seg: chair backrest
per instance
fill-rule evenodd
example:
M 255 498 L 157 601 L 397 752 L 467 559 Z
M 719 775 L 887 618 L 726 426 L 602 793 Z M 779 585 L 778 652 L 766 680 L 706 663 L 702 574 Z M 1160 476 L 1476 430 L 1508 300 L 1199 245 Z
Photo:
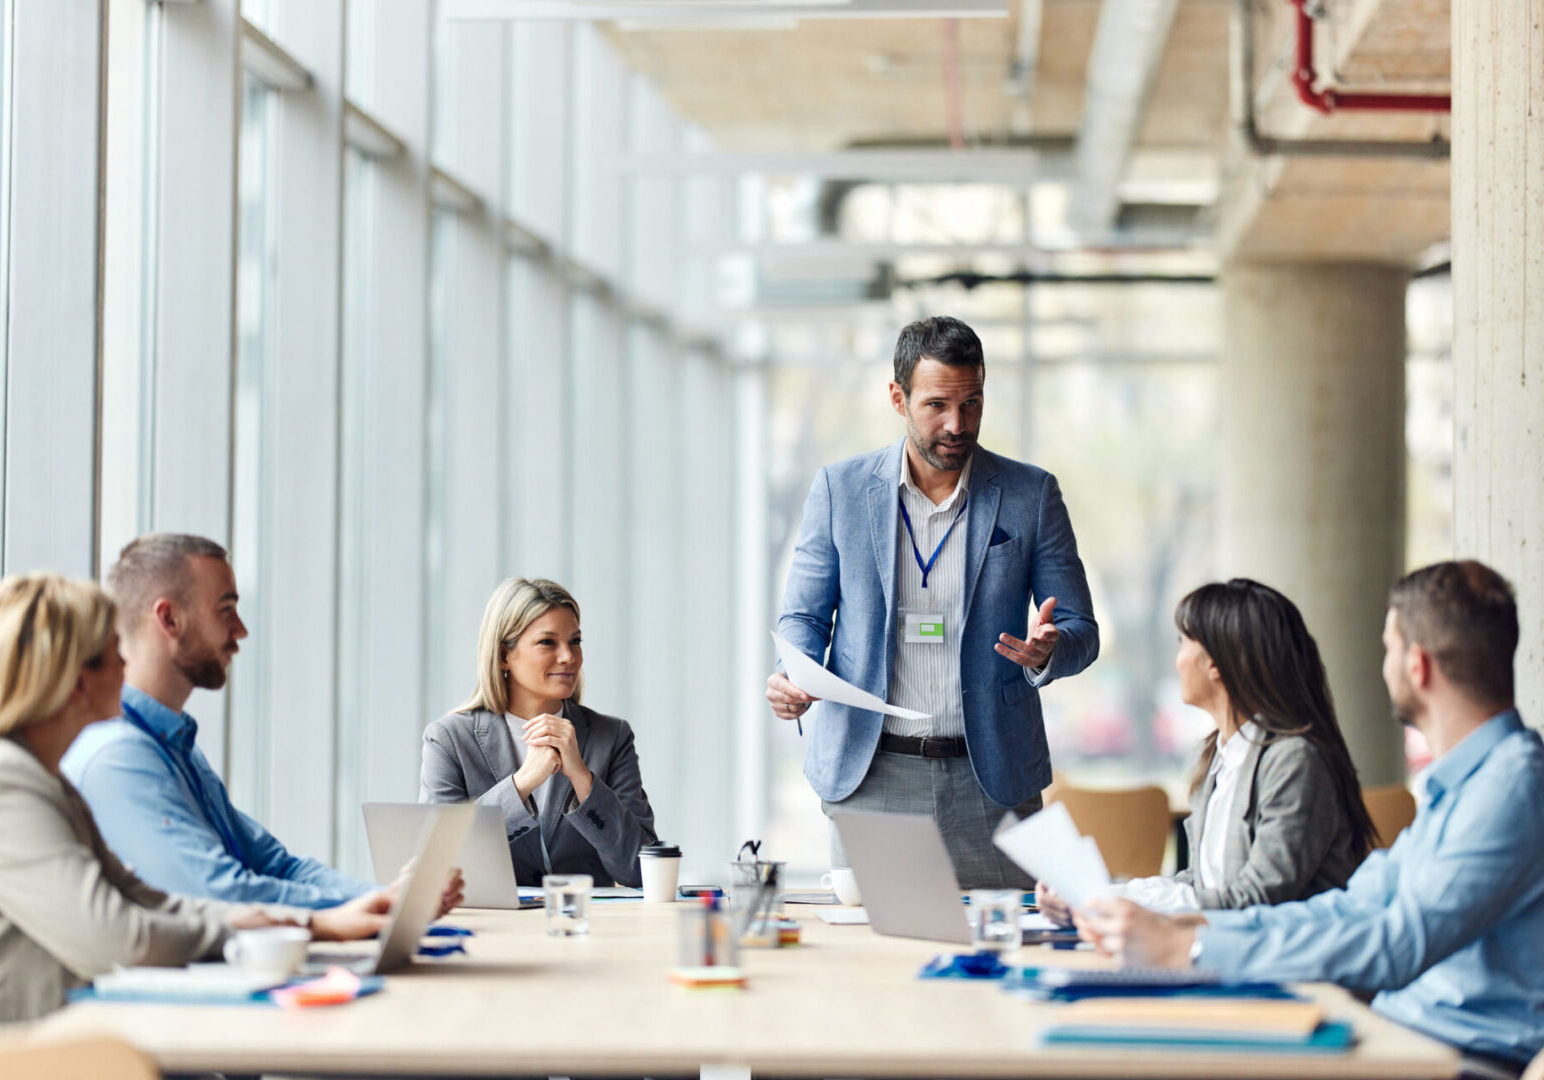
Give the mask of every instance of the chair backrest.
M 1094 839 L 1112 876 L 1117 878 L 1153 876 L 1161 872 L 1171 821 L 1169 798 L 1162 788 L 1152 785 L 1131 789 L 1105 790 L 1072 786 L 1057 781 L 1046 793 L 1046 802 L 1062 801 L 1081 833 Z
M 1361 788 L 1364 805 L 1378 834 L 1377 846 L 1384 848 L 1390 847 L 1399 833 L 1413 821 L 1416 813 L 1416 802 L 1408 789 L 1402 783 Z
M 113 1037 L 95 1036 L 63 1042 L 6 1041 L 0 1044 L 0 1075 L 9 1080 L 77 1080 L 84 1077 L 99 1077 L 114 1080 L 159 1080 L 159 1072 L 150 1060 L 128 1043 Z

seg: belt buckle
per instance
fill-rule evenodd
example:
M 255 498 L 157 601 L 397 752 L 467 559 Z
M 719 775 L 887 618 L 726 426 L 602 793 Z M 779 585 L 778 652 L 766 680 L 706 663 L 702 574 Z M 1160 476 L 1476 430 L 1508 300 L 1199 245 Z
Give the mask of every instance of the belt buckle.
M 945 745 L 945 740 L 937 737 L 923 736 L 920 741 L 921 756 L 930 759 L 941 759 L 950 756 Z M 938 747 L 937 751 L 933 750 L 934 745 Z

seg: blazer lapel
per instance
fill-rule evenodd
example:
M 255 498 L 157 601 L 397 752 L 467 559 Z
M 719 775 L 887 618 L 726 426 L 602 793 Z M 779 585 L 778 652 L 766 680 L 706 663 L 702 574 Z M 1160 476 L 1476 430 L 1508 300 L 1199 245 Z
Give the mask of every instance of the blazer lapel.
M 1262 742 L 1251 742 L 1249 750 L 1241 766 L 1237 785 L 1227 821 L 1227 832 L 1224 845 L 1224 874 L 1230 879 L 1240 872 L 1247 861 L 1250 844 L 1250 808 L 1253 803 L 1253 792 L 1258 765 L 1266 743 Z
M 1191 825 L 1191 848 L 1189 854 L 1191 866 L 1197 869 L 1197 882 L 1199 882 L 1199 871 L 1202 839 L 1204 834 L 1207 809 L 1215 786 L 1216 768 L 1210 768 L 1192 797 L 1190 821 Z
M 490 777 L 495 783 L 507 776 L 512 775 L 516 768 L 515 754 L 511 735 L 502 716 L 497 716 L 485 709 L 478 709 L 473 716 L 473 730 L 475 739 L 488 767 Z
M 998 513 L 1001 494 L 994 455 L 977 448 L 971 471 L 969 501 L 966 519 L 966 560 L 961 625 L 968 624 L 974 596 Z
M 901 455 L 904 451 L 904 439 L 884 453 L 874 471 L 868 494 L 872 538 L 879 579 L 881 583 L 887 612 L 894 612 L 897 545 L 897 534 L 899 526 L 899 489 L 901 473 Z M 887 626 L 886 642 L 892 639 L 893 627 Z

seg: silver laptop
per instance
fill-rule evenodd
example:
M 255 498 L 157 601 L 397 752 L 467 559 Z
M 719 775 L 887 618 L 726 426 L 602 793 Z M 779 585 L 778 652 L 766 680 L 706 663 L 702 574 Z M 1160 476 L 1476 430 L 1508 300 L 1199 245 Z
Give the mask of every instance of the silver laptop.
M 968 921 L 950 859 L 936 823 L 930 816 L 857 812 L 836 812 L 831 815 L 862 895 L 872 928 L 880 934 L 966 944 L 972 941 Z
M 475 804 L 424 806 L 430 813 L 425 816 L 404 861 L 413 860 L 413 866 L 392 909 L 390 919 L 381 936 L 379 950 L 370 954 L 340 955 L 321 951 L 312 953 L 306 965 L 307 972 L 319 971 L 332 966 L 342 966 L 358 974 L 389 974 L 407 965 L 413 958 L 428 925 L 435 917 L 452 870 L 456 865 L 474 818 Z
M 523 906 L 540 906 L 539 898 L 530 898 L 523 905 L 518 890 L 501 811 L 496 806 L 474 806 L 476 814 L 461 854 L 459 864 L 465 883 L 464 907 L 513 909 Z M 435 806 L 413 803 L 364 803 L 363 812 L 374 873 L 379 883 L 390 884 L 413 854 L 414 844 Z

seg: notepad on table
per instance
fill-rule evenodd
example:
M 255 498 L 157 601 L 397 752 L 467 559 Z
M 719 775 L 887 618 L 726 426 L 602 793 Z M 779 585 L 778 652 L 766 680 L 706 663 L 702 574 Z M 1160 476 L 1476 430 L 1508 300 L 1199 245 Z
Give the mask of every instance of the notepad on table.
M 1250 1049 L 1326 1052 L 1346 1049 L 1355 1040 L 1348 1024 L 1326 1023 L 1322 1007 L 1313 1001 L 1161 997 L 1155 998 L 1100 998 L 1075 1001 L 1058 1007 L 1055 1022 L 1041 1033 L 1045 1044 L 1110 1044 L 1128 1046 L 1231 1050 Z

